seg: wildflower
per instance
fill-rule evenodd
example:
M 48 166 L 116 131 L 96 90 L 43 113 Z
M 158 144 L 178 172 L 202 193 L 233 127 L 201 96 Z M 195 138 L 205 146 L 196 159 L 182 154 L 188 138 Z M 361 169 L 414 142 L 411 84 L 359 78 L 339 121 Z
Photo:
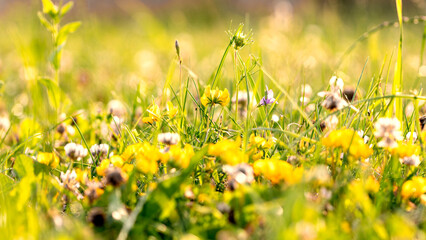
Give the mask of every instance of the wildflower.
M 406 135 L 405 139 L 408 140 L 410 140 L 412 136 L 413 140 L 414 143 L 417 139 L 417 137 L 418 137 L 416 132 L 410 133 L 412 132 L 408 132 Z
M 192 146 L 188 144 L 186 144 L 183 149 L 175 145 L 170 147 L 170 150 L 168 151 L 168 155 L 171 161 L 178 166 L 182 168 L 184 168 L 188 167 L 191 159 L 194 155 L 194 152 Z
M 280 118 L 279 117 L 278 115 L 274 114 L 273 116 L 272 114 L 271 120 L 274 122 L 278 122 Z
M 350 129 L 343 128 L 341 129 L 332 131 L 328 136 L 322 139 L 323 145 L 327 147 L 341 148 L 355 158 L 366 158 L 372 154 L 372 149 L 367 146 L 364 141 L 354 130 Z
M 273 138 L 269 138 L 267 141 L 265 138 L 258 136 L 253 135 L 255 134 L 251 134 L 249 140 L 249 144 L 258 148 L 264 149 L 268 149 L 272 147 L 274 143 L 274 139 Z
M 88 179 L 88 174 L 87 170 L 82 170 L 78 168 L 76 169 L 75 170 L 76 176 L 76 180 L 81 183 L 85 183 Z
M 60 161 L 58 157 L 55 153 L 43 152 L 39 152 L 36 158 L 38 162 L 39 162 L 43 164 L 47 165 L 53 168 L 56 168 L 59 164 Z
M 158 136 L 158 141 L 164 144 L 169 145 L 175 145 L 180 141 L 180 137 L 179 134 L 175 133 L 160 133 Z
M 157 121 L 160 120 L 161 114 L 161 112 L 159 106 L 153 102 L 150 107 L 149 107 L 147 111 L 148 111 L 149 115 L 148 117 L 144 117 L 142 120 L 143 123 L 147 123 L 152 124 Z
M 419 118 L 419 119 L 421 127 L 421 129 L 422 131 L 426 129 L 423 128 L 425 128 L 426 122 L 426 115 L 423 116 Z
M 340 110 L 345 107 L 348 106 L 347 102 L 340 97 L 340 94 L 336 93 L 331 93 L 327 95 L 326 96 L 324 100 L 321 105 L 328 110 L 333 111 Z
M 256 104 L 256 100 L 252 92 L 248 92 L 250 93 L 248 95 L 246 91 L 238 91 L 238 100 L 237 102 L 237 97 L 236 93 L 232 98 L 231 102 L 235 105 L 236 109 L 238 106 L 238 112 L 240 116 L 241 117 L 246 117 L 247 115 L 247 105 L 249 104 L 254 107 L 254 106 L 258 105 Z
M 145 142 L 145 143 L 138 145 L 139 149 L 135 152 L 135 158 L 136 168 L 140 171 L 146 174 L 155 174 L 158 170 L 158 165 L 157 160 L 158 162 L 161 158 L 161 154 L 157 148 Z
M 236 188 L 238 184 L 251 184 L 254 180 L 254 172 L 252 166 L 246 163 L 242 163 L 234 166 L 226 165 L 223 166 L 223 171 L 228 174 L 229 180 L 228 185 L 232 188 L 230 189 L 234 189 Z
M 400 130 L 400 122 L 395 118 L 379 118 L 377 122 L 373 125 L 375 130 L 374 135 L 378 138 L 382 138 L 382 139 L 378 144 L 379 147 L 384 147 L 393 148 L 398 146 L 397 141 L 403 140 L 402 139 L 402 133 Z
M 79 144 L 71 143 L 67 143 L 64 148 L 65 152 L 66 155 L 73 160 L 75 160 L 79 161 L 83 158 L 87 156 L 88 152 L 88 150 L 81 145 Z
M 98 181 L 88 181 L 86 185 L 87 185 L 87 189 L 84 192 L 85 196 L 88 198 L 90 203 L 93 203 L 93 201 L 99 198 L 104 192 L 103 188 L 103 184 Z
M 249 39 L 240 29 L 233 37 L 233 46 L 235 50 L 239 50 L 240 49 L 249 43 Z
M 332 76 L 330 80 L 329 81 L 330 91 L 333 92 L 337 92 L 341 93 L 342 92 L 344 87 L 344 83 L 342 79 L 343 78 L 339 78 L 336 76 Z
M 64 174 L 62 171 L 60 175 L 61 181 L 60 185 L 74 194 L 78 199 L 82 199 L 83 197 L 79 191 L 78 188 L 80 187 L 80 183 L 77 180 L 77 175 L 75 171 L 73 170 L 74 171 L 66 170 L 68 171 Z
M 229 93 L 227 89 L 223 90 L 223 91 L 216 88 L 215 90 L 211 90 L 211 88 L 209 84 L 205 89 L 203 96 L 201 98 L 201 102 L 203 106 L 219 104 L 223 106 L 227 106 L 230 100 Z
M 90 151 L 93 157 L 99 157 L 100 160 L 102 160 L 107 157 L 107 156 L 109 149 L 109 145 L 105 144 L 94 144 L 90 149 Z
M 126 113 L 126 109 L 124 105 L 121 101 L 117 100 L 111 100 L 107 105 L 108 113 L 114 116 L 116 116 L 120 118 L 124 118 L 127 112 Z
M 357 96 L 355 94 L 355 88 L 351 87 L 345 87 L 343 90 L 343 94 L 342 92 L 343 97 L 346 101 L 351 102 L 357 99 Z
M 106 219 L 106 215 L 103 209 L 99 207 L 95 207 L 89 210 L 87 218 L 88 222 L 92 223 L 95 227 L 101 227 L 105 225 Z
M 120 131 L 123 121 L 122 119 L 117 116 L 113 116 L 111 122 L 110 121 L 110 126 L 113 131 L 114 134 L 116 135 L 120 135 Z
M 246 154 L 240 150 L 241 140 L 240 138 L 236 138 L 238 139 L 234 141 L 226 139 L 224 139 L 219 141 L 215 144 L 211 144 L 209 145 L 208 154 L 211 155 L 218 157 L 225 163 L 231 165 L 236 165 L 240 163 L 248 162 L 248 158 Z
M 411 156 L 406 156 L 402 158 L 399 159 L 402 165 L 403 164 L 410 166 L 414 166 L 417 167 L 421 162 L 419 156 L 417 155 L 413 155 Z
M 178 112 L 178 108 L 173 106 L 172 102 L 170 101 L 168 101 L 167 104 L 167 114 L 169 118 L 170 119 L 176 116 Z
M 336 115 L 332 115 L 328 117 L 324 120 L 323 124 L 324 122 L 324 129 L 320 124 L 320 126 L 322 130 L 322 131 L 326 128 L 330 130 L 332 130 L 336 129 L 336 128 L 338 124 L 339 120 Z
M 418 198 L 422 197 L 422 195 L 426 194 L 426 178 L 418 176 L 414 176 L 411 180 L 406 181 L 402 186 L 401 194 L 402 198 L 407 199 L 414 198 Z
M 276 159 L 265 159 L 259 160 L 253 163 L 254 174 L 258 175 L 262 175 L 269 180 L 274 184 L 284 181 L 289 184 L 293 184 L 298 182 L 301 180 L 303 173 L 303 168 L 299 167 L 300 168 L 294 168 L 290 164 L 285 161 L 280 160 Z
M 107 185 L 111 185 L 115 187 L 118 187 L 127 181 L 127 176 L 124 174 L 123 173 L 120 168 L 115 167 L 111 167 L 106 170 L 106 176 L 105 174 L 106 179 L 106 183 Z
M 0 117 L 0 133 L 2 133 L 3 131 L 3 133 L 7 132 L 10 127 L 10 122 L 8 117 L 4 115 Z
M 418 145 L 410 143 L 402 143 L 397 146 L 397 147 L 390 149 L 389 150 L 391 154 L 397 156 L 401 158 L 408 157 L 414 155 L 418 155 L 420 152 L 420 148 Z
M 277 104 L 275 97 L 274 99 L 274 94 L 272 89 L 268 89 L 267 85 L 266 87 L 265 96 L 261 99 L 259 105 L 262 106 L 266 106 L 266 105 L 275 103 Z
M 309 102 L 312 95 L 312 89 L 310 85 L 308 84 L 304 84 L 306 85 L 302 85 L 301 89 L 301 93 L 300 102 L 304 105 L 308 103 Z

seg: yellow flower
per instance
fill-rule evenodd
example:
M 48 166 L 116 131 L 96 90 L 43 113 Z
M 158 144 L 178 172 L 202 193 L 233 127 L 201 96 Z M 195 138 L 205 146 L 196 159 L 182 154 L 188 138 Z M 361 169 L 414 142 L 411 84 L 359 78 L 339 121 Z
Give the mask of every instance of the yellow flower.
M 124 162 L 123 158 L 119 156 L 115 155 L 113 156 L 109 159 L 111 164 L 116 167 L 121 168 L 123 166 Z
M 55 168 L 59 165 L 59 161 L 60 161 L 58 157 L 55 153 L 43 152 L 39 152 L 37 156 L 37 161 L 41 163 L 49 166 L 53 168 Z
M 168 101 L 167 104 L 167 115 L 168 115 L 170 119 L 176 116 L 178 112 L 178 108 L 173 106 L 172 102 L 170 101 Z
M 98 165 L 100 166 L 96 167 L 96 171 L 99 177 L 100 176 L 105 176 L 106 170 L 110 167 L 110 163 L 111 163 L 109 159 L 105 159 Z
M 426 178 L 416 176 L 409 180 L 407 181 L 403 184 L 401 192 L 401 196 L 405 199 L 414 198 L 418 198 L 422 197 L 423 194 L 426 194 Z
M 211 88 L 209 84 L 205 89 L 203 96 L 201 97 L 201 101 L 202 105 L 206 106 L 209 105 L 219 104 L 223 106 L 227 106 L 230 100 L 230 99 L 228 90 L 226 89 L 222 91 L 217 88 L 215 90 L 211 90 Z
M 77 175 L 76 180 L 81 183 L 85 183 L 88 178 L 88 171 L 86 170 L 82 170 L 78 168 L 75 169 L 76 175 Z
M 143 149 L 143 143 L 135 143 L 137 144 L 128 145 L 124 151 L 121 155 L 121 156 L 125 162 L 130 162 L 141 149 Z
M 159 106 L 153 102 L 150 107 L 149 107 L 147 111 L 148 111 L 149 115 L 148 117 L 145 117 L 141 120 L 145 123 L 149 123 L 151 124 L 159 120 L 161 116 L 161 112 Z
M 240 138 L 237 138 L 236 141 L 225 139 L 219 141 L 215 144 L 211 144 L 209 145 L 208 154 L 211 155 L 218 157 L 226 164 L 231 165 L 236 165 L 242 163 L 248 162 L 248 157 L 245 153 L 240 150 L 241 140 Z
M 419 155 L 420 151 L 420 147 L 417 145 L 410 143 L 399 143 L 397 147 L 389 149 L 390 153 L 399 157 L 400 158 L 409 157 L 413 155 Z
M 189 166 L 190 160 L 193 157 L 194 153 L 192 146 L 188 144 L 187 143 L 183 149 L 182 149 L 176 145 L 171 146 L 169 151 L 170 157 L 175 164 L 183 168 L 185 168 Z
M 366 190 L 369 192 L 373 193 L 377 193 L 379 190 L 380 186 L 379 182 L 374 178 L 375 177 L 369 176 L 366 181 L 364 187 L 365 185 Z
M 303 175 L 303 168 L 301 167 L 297 168 L 293 168 L 290 164 L 284 161 L 277 159 L 263 159 L 256 161 L 253 165 L 254 173 L 257 175 L 262 175 L 269 180 L 274 184 L 284 181 L 289 184 L 299 183 Z
M 350 129 L 342 128 L 343 129 L 333 131 L 326 137 L 322 139 L 322 144 L 327 147 L 339 148 L 337 147 L 343 148 L 343 151 L 347 151 L 352 157 L 357 158 L 367 158 L 372 154 L 373 150 L 366 145 L 363 140 L 354 130 Z
M 140 147 L 137 152 L 135 156 L 136 162 L 136 168 L 140 171 L 146 174 L 150 173 L 152 174 L 156 173 L 158 169 L 158 165 L 157 160 L 158 162 L 161 158 L 161 154 L 157 148 L 153 146 L 146 142 L 144 142 Z
M 258 136 L 256 136 L 253 134 L 250 135 L 249 143 L 251 146 L 255 146 L 255 147 L 264 149 L 268 149 L 272 147 L 274 143 L 272 138 L 269 138 L 267 141 L 265 138 Z

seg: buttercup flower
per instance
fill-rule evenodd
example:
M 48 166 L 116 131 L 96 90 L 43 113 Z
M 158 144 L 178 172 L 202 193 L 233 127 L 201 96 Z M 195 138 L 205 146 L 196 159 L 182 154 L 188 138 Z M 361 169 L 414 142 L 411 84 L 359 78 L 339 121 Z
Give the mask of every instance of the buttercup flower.
M 403 139 L 402 134 L 400 130 L 400 123 L 398 119 L 394 118 L 379 118 L 377 122 L 374 125 L 374 129 L 375 129 L 374 133 L 375 137 L 379 138 L 383 138 L 382 139 L 378 144 L 379 147 L 383 147 L 392 148 L 399 146 L 398 145 L 397 141 L 401 141 Z
M 216 88 L 215 90 L 211 90 L 211 88 L 209 84 L 205 89 L 203 96 L 201 98 L 201 102 L 203 106 L 219 104 L 223 106 L 227 106 L 230 100 L 229 93 L 227 89 L 223 90 L 223 91 Z

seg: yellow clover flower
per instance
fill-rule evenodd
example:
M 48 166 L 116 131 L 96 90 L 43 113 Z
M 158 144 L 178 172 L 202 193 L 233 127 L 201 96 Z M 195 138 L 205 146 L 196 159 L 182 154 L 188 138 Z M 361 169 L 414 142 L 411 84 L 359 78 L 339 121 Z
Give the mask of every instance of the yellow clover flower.
M 332 131 L 328 136 L 322 139 L 322 144 L 327 147 L 339 148 L 339 147 L 343 149 L 343 151 L 347 151 L 352 157 L 357 158 L 368 158 L 372 154 L 373 150 L 366 145 L 361 137 L 352 129 L 341 128 L 341 129 Z
M 219 104 L 223 106 L 227 106 L 230 100 L 230 99 L 228 90 L 226 89 L 222 91 L 217 88 L 215 90 L 211 90 L 211 88 L 209 84 L 205 89 L 203 96 L 201 97 L 201 101 L 202 105 L 206 106 L 209 105 Z
M 266 179 L 270 180 L 273 184 L 277 184 L 283 181 L 289 184 L 293 184 L 298 183 L 302 179 L 303 171 L 303 167 L 295 168 L 290 164 L 282 160 L 276 159 L 271 159 L 265 158 L 267 159 L 258 160 L 253 164 L 253 168 L 255 175 L 263 175 Z
M 417 176 L 415 176 L 410 180 L 406 181 L 402 186 L 401 194 L 402 198 L 406 199 L 413 198 L 420 198 L 423 196 L 422 195 L 426 194 L 426 178 Z
M 153 102 L 149 108 L 147 110 L 149 114 L 149 116 L 148 117 L 144 117 L 142 120 L 143 123 L 149 123 L 151 124 L 159 120 L 160 120 L 161 114 L 161 112 L 159 106 Z
M 176 116 L 178 112 L 178 108 L 173 106 L 172 102 L 170 101 L 168 101 L 167 104 L 167 115 L 168 115 L 170 119 Z

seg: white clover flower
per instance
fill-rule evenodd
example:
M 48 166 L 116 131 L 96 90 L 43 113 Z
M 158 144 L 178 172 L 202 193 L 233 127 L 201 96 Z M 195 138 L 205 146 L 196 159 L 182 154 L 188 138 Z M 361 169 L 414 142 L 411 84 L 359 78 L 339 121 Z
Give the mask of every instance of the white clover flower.
M 95 158 L 99 156 L 100 160 L 106 158 L 109 150 L 109 145 L 105 144 L 94 144 L 90 149 L 90 151 L 93 157 L 95 157 Z
M 65 154 L 69 157 L 74 160 L 78 160 L 78 161 L 87 156 L 88 152 L 88 150 L 81 145 L 79 144 L 72 143 L 68 143 L 64 148 L 65 152 Z
M 167 133 L 160 133 L 158 136 L 158 141 L 164 144 L 169 145 L 175 145 L 179 143 L 180 139 L 180 138 L 179 134 L 175 133 L 171 133 L 169 132 Z
M 378 144 L 379 147 L 387 147 L 392 148 L 398 146 L 397 141 L 401 141 L 403 139 L 402 134 L 400 130 L 400 123 L 398 119 L 394 118 L 379 118 L 377 122 L 373 125 L 375 130 L 374 134 L 376 138 L 380 138 L 382 139 Z
M 413 166 L 417 167 L 421 162 L 419 156 L 415 155 L 411 155 L 413 156 L 407 156 L 403 158 L 401 158 L 399 159 L 401 164 L 404 164 L 409 166 Z

